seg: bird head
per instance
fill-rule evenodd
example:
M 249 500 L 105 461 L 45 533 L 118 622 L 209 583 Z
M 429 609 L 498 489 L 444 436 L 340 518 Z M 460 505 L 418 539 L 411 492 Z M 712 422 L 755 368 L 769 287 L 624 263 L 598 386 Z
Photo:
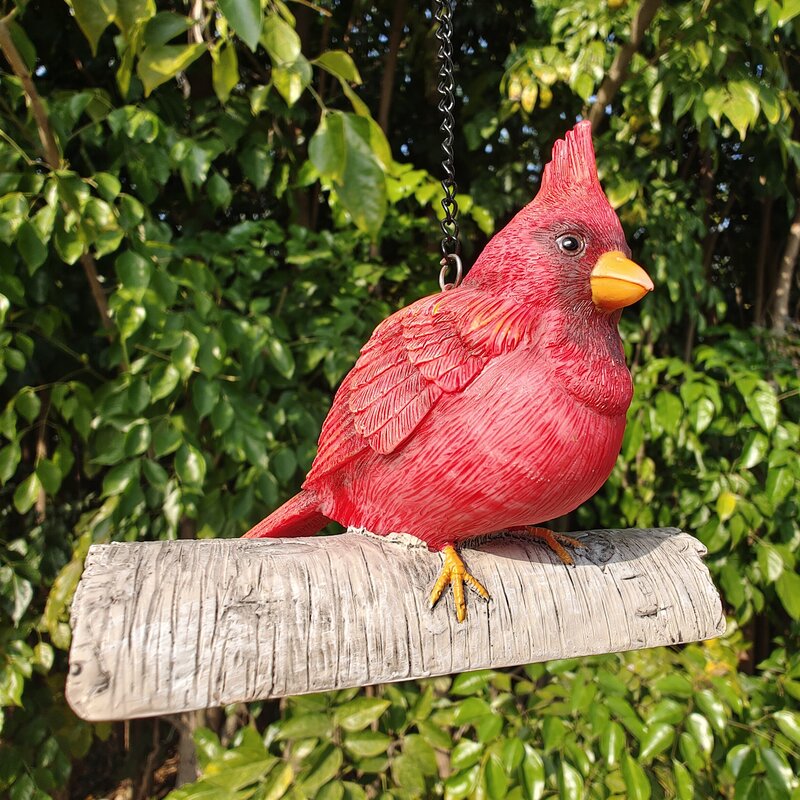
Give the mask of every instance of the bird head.
M 620 309 L 637 301 L 654 288 L 648 274 L 630 259 L 630 252 L 619 220 L 601 188 L 597 173 L 590 122 L 582 121 L 555 143 L 551 160 L 544 168 L 540 190 L 534 200 L 514 217 L 489 243 L 470 271 L 465 284 L 514 297 L 543 310 L 561 308 L 567 316 L 586 318 L 619 314 Z

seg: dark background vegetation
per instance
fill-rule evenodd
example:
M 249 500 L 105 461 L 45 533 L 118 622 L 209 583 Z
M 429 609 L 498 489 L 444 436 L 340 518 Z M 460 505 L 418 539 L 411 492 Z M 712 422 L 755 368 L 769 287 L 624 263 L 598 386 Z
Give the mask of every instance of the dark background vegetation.
M 310 463 L 332 392 L 379 319 L 436 288 L 439 145 L 435 53 L 431 10 L 413 3 L 255 0 L 34 0 L 5 5 L 0 30 L 0 387 L 0 793 L 16 800 L 75 797 L 270 798 L 663 798 L 797 798 L 800 743 L 798 449 L 800 410 L 797 255 L 800 244 L 798 105 L 798 3 L 793 0 L 464 2 L 455 11 L 458 79 L 456 154 L 467 264 L 496 229 L 533 196 L 551 145 L 581 115 L 593 121 L 603 185 L 622 220 L 635 256 L 652 274 L 658 290 L 626 315 L 621 326 L 637 389 L 615 474 L 597 497 L 561 524 L 572 528 L 680 525 L 702 539 L 729 617 L 729 634 L 708 644 L 554 663 L 244 706 L 123 725 L 90 725 L 75 719 L 63 698 L 70 602 L 90 543 L 125 540 L 239 535 L 296 489 Z

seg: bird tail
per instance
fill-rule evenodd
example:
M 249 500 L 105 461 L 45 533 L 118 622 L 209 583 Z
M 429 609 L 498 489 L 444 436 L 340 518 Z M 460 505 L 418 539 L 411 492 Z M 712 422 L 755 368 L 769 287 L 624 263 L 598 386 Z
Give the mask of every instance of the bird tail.
M 318 510 L 319 502 L 315 494 L 308 491 L 301 491 L 267 517 L 244 534 L 244 538 L 257 538 L 298 537 L 311 536 L 323 528 L 331 520 Z

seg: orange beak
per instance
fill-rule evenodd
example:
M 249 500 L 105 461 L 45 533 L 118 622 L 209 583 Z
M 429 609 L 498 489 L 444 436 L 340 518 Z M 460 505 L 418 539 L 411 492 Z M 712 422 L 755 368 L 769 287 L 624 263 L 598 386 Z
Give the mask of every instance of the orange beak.
M 619 251 L 609 251 L 600 256 L 590 276 L 592 299 L 596 306 L 605 311 L 611 311 L 625 307 L 638 301 L 648 292 L 654 289 L 653 282 L 645 271 Z

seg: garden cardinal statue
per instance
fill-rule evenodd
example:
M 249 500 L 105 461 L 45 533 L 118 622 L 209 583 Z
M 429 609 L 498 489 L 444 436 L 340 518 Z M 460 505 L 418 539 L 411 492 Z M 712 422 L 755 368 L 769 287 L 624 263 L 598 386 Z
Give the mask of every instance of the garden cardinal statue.
M 572 561 L 563 545 L 580 546 L 573 540 L 534 525 L 567 514 L 593 495 L 608 478 L 620 448 L 633 389 L 617 327 L 622 308 L 642 298 L 654 286 L 646 273 L 632 261 L 620 223 L 599 185 L 589 122 L 581 122 L 556 143 L 536 198 L 490 241 L 461 285 L 422 299 L 392 315 L 378 326 L 337 392 L 319 439 L 318 453 L 300 492 L 247 533 L 248 537 L 311 536 L 332 520 L 379 534 L 410 533 L 444 555 L 443 568 L 430 596 L 431 606 L 451 584 L 458 621 L 465 618 L 464 583 L 488 599 L 486 589 L 467 570 L 457 551 L 460 542 L 479 535 L 516 529 L 546 542 L 567 565 Z

